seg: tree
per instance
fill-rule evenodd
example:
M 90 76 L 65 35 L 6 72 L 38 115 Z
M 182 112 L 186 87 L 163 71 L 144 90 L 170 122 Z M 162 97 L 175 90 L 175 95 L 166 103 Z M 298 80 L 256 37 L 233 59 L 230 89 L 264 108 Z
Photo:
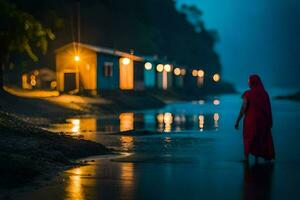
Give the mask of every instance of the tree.
M 41 23 L 30 14 L 19 9 L 13 4 L 9 3 L 5 0 L 0 0 L 0 45 L 0 90 L 3 91 L 3 78 L 4 66 L 9 62 L 10 54 L 14 52 L 20 52 L 25 54 L 29 57 L 34 61 L 39 61 L 35 51 L 39 50 L 44 53 L 47 51 L 48 44 L 48 40 L 54 40 L 55 36 L 49 28 L 45 28 Z

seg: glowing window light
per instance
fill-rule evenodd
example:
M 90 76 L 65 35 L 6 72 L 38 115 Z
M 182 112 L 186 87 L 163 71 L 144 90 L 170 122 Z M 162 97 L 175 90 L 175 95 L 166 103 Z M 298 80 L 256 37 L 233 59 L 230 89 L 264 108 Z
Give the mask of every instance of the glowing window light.
M 122 62 L 124 65 L 127 65 L 132 61 L 128 58 L 124 58 L 123 57 Z
M 174 74 L 177 76 L 178 76 L 182 73 L 181 72 L 180 68 L 175 68 L 174 70 Z
M 186 70 L 185 69 L 181 69 L 181 74 L 183 77 L 186 73 Z
M 51 89 L 55 89 L 57 86 L 57 82 L 55 81 L 51 81 L 50 85 Z
M 218 82 L 220 79 L 220 75 L 218 74 L 214 74 L 213 76 L 213 80 L 216 82 Z
M 164 69 L 166 72 L 170 72 L 171 70 L 171 65 L 167 64 L 165 66 L 164 64 Z
M 152 68 L 152 64 L 149 62 L 145 63 L 145 66 L 144 66 L 146 70 L 151 70 Z
M 127 58 L 120 58 L 119 75 L 119 83 L 120 89 L 125 90 L 132 90 L 134 87 L 134 69 L 133 62 L 131 62 L 131 60 Z M 129 64 L 128 62 L 129 60 Z
M 36 84 L 36 80 L 35 79 L 31 79 L 31 82 L 30 82 L 32 86 L 35 86 Z
M 196 70 L 192 70 L 192 76 L 196 77 L 197 75 L 198 77 L 198 71 Z
M 79 62 L 80 61 L 80 57 L 81 56 L 77 55 L 75 56 L 74 57 L 74 61 Z
M 197 74 L 199 78 L 200 77 L 204 77 L 204 71 L 202 70 L 198 70 Z
M 220 100 L 216 99 L 213 101 L 214 106 L 215 105 L 219 105 L 220 104 Z
M 164 70 L 164 66 L 162 64 L 158 64 L 156 68 L 158 72 L 162 72 Z

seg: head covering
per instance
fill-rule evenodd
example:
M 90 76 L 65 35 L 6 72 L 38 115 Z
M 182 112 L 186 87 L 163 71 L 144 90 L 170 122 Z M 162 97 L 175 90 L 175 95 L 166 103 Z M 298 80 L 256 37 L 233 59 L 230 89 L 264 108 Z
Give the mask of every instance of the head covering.
M 251 89 L 260 89 L 265 90 L 264 87 L 264 86 L 259 76 L 260 75 L 253 74 L 255 75 L 251 75 L 249 78 L 249 84 Z

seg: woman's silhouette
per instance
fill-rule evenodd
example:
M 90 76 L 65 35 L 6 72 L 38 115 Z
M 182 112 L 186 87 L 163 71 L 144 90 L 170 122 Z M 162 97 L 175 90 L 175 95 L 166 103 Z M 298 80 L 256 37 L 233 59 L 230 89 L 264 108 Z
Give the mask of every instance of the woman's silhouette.
M 275 155 L 273 141 L 271 133 L 271 129 L 273 124 L 271 107 L 268 93 L 265 90 L 261 80 L 258 75 L 251 75 L 249 79 L 249 84 L 250 90 L 248 90 L 242 95 L 243 103 L 238 117 L 236 121 L 235 128 L 238 129 L 240 121 L 245 114 L 243 124 L 243 134 L 244 150 L 245 162 L 248 162 L 249 154 L 254 155 L 257 161 L 258 157 L 262 157 L 266 160 L 271 160 L 275 158 Z

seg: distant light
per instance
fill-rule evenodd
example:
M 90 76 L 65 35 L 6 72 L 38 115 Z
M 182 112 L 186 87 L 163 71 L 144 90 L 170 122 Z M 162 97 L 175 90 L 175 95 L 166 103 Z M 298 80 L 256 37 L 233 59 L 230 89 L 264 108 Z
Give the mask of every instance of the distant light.
M 30 78 L 31 80 L 35 80 L 37 78 L 33 75 L 31 75 Z
M 74 61 L 79 62 L 80 61 L 80 57 L 81 56 L 77 55 L 75 56 L 74 57 Z
M 164 69 L 166 72 L 170 72 L 171 70 L 171 65 L 167 64 L 165 66 L 164 64 Z
M 215 105 L 219 105 L 220 104 L 220 100 L 216 99 L 213 101 L 214 106 Z
M 218 113 L 214 113 L 214 117 L 213 115 L 214 121 L 218 121 L 219 119 L 219 114 Z
M 128 58 L 124 58 L 123 57 L 122 62 L 124 65 L 127 65 L 132 61 Z
M 182 73 L 181 72 L 180 68 L 175 68 L 174 70 L 174 74 L 177 76 L 178 76 Z
M 34 70 L 34 75 L 37 76 L 39 75 L 39 71 L 38 70 Z
M 198 71 L 196 70 L 192 70 L 192 74 L 194 77 L 198 76 Z
M 31 83 L 32 86 L 35 86 L 36 84 L 36 80 L 35 79 L 31 79 L 30 83 Z
M 72 119 L 71 122 L 73 125 L 80 125 L 80 120 L 78 119 Z
M 197 74 L 199 78 L 200 77 L 204 77 L 204 71 L 202 70 L 198 70 Z
M 200 131 L 203 131 L 204 125 L 204 115 L 199 115 L 198 120 L 199 118 L 199 125 Z
M 158 64 L 156 68 L 158 72 L 162 72 L 164 70 L 164 66 L 162 64 Z
M 186 73 L 186 70 L 185 69 L 181 69 L 181 74 L 183 77 Z
M 56 81 L 52 81 L 50 84 L 51 89 L 55 89 L 57 86 L 57 82 Z
M 146 70 L 151 70 L 152 68 L 152 64 L 149 62 L 145 63 L 145 66 L 144 66 Z
M 165 113 L 164 116 L 164 123 L 167 124 L 172 124 L 173 122 L 173 117 L 172 113 Z
M 218 74 L 214 74 L 213 76 L 213 80 L 216 82 L 220 81 L 220 75 Z
M 205 104 L 205 100 L 200 100 L 197 102 L 201 105 Z

